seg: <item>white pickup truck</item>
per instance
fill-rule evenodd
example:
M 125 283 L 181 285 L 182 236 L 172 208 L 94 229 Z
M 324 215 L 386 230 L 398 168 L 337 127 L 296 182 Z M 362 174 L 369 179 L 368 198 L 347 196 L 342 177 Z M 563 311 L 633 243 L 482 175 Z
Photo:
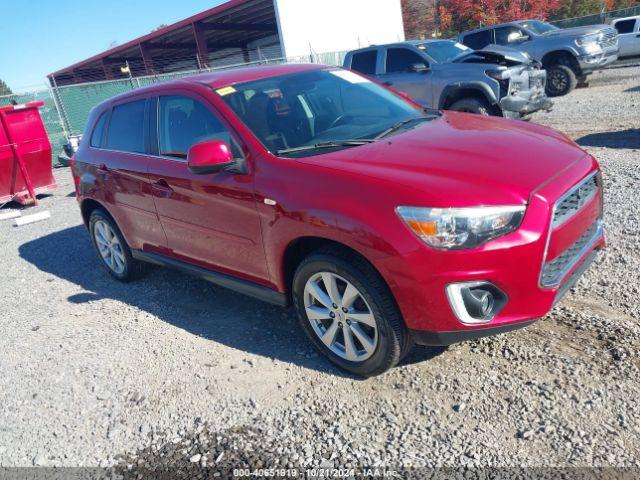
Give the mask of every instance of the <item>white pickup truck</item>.
M 640 56 L 640 15 L 637 16 L 614 19 L 610 24 L 618 31 L 619 57 Z

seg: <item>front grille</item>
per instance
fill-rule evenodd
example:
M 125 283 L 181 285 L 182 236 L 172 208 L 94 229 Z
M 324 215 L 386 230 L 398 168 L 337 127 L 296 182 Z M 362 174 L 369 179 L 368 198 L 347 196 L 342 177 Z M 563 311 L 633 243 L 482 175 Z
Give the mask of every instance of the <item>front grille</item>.
M 549 262 L 545 262 L 542 269 L 541 280 L 542 286 L 552 286 L 557 285 L 584 253 L 584 249 L 591 243 L 601 227 L 600 220 L 598 220 L 588 228 L 579 239 L 560 255 Z
M 603 48 L 607 48 L 617 46 L 618 42 L 617 36 L 617 32 L 614 30 L 606 30 L 603 35 L 603 37 L 600 43 Z
M 552 228 L 556 228 L 564 223 L 574 216 L 585 205 L 595 196 L 598 191 L 598 182 L 595 174 L 588 178 L 572 190 L 555 205 L 552 224 Z

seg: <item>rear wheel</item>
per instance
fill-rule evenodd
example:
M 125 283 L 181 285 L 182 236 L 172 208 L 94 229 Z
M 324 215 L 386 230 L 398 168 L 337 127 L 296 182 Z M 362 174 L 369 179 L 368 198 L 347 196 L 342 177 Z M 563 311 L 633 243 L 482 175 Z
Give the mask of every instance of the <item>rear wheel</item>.
M 485 100 L 478 98 L 472 97 L 468 97 L 457 101 L 452 104 L 449 109 L 452 110 L 462 112 L 473 113 L 488 116 L 492 114 L 492 108 L 490 104 Z
M 112 276 L 122 282 L 127 282 L 141 276 L 145 270 L 145 264 L 136 260 L 132 256 L 131 251 L 118 227 L 113 219 L 102 209 L 98 208 L 91 213 L 89 221 L 89 228 L 93 244 L 103 266 L 108 272 Z
M 569 66 L 561 64 L 556 64 L 547 68 L 547 76 L 546 91 L 547 95 L 551 97 L 567 95 L 576 88 L 578 81 L 575 73 Z
M 395 366 L 410 348 L 411 344 L 398 309 L 389 289 L 379 275 L 368 262 L 350 252 L 332 248 L 312 254 L 301 263 L 295 274 L 293 284 L 293 300 L 301 326 L 318 350 L 341 368 L 362 376 L 371 376 L 380 374 Z

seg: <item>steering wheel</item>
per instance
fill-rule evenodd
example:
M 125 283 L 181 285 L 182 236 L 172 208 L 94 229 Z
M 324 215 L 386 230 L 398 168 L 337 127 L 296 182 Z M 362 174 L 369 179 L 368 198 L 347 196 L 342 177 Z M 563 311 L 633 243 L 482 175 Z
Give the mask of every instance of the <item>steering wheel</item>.
M 341 114 L 332 122 L 328 128 L 329 129 L 333 128 L 341 124 L 345 119 L 353 117 L 351 115 L 345 114 Z

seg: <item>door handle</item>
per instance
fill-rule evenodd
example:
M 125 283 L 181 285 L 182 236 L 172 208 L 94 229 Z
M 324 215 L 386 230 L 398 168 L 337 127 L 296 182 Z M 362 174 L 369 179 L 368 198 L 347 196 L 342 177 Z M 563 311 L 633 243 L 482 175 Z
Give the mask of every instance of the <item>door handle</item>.
M 386 81 L 382 83 L 387 86 L 392 86 L 393 84 L 394 83 L 390 81 Z
M 107 173 L 109 170 L 106 164 L 102 163 L 100 164 L 98 164 L 96 168 L 97 170 L 98 171 L 102 173 Z
M 160 179 L 152 183 L 152 188 L 161 192 L 167 195 L 171 195 L 172 192 L 173 194 L 173 190 L 165 179 Z

